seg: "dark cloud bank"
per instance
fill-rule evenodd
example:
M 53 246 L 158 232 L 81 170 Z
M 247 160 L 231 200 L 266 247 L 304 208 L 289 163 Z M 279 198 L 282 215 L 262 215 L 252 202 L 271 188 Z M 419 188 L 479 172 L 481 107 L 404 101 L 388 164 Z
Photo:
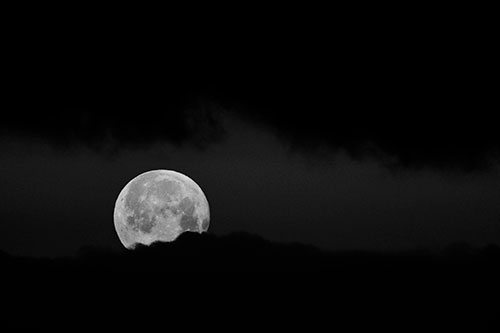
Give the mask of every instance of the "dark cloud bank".
M 500 138 L 494 117 L 498 104 L 490 80 L 491 45 L 486 34 L 472 36 L 459 29 L 448 34 L 442 26 L 399 29 L 383 28 L 377 30 L 352 28 L 328 42 L 327 35 L 317 33 L 302 37 L 298 34 L 281 35 L 278 44 L 272 35 L 260 35 L 258 40 L 244 39 L 250 35 L 243 34 L 230 45 L 216 40 L 200 44 L 198 49 L 182 48 L 145 54 L 133 49 L 118 57 L 118 51 L 99 44 L 99 58 L 92 47 L 73 49 L 77 45 L 66 45 L 63 58 L 48 53 L 38 54 L 35 60 L 28 49 L 20 49 L 6 75 L 9 85 L 5 93 L 0 133 L 42 138 L 61 146 L 81 143 L 98 148 L 140 146 L 160 141 L 179 143 L 190 141 L 204 146 L 224 135 L 215 115 L 221 107 L 256 125 L 267 128 L 301 151 L 309 151 L 324 145 L 334 150 L 343 149 L 356 157 L 378 156 L 397 166 L 452 168 L 471 170 L 490 166 L 491 157 L 498 157 Z M 51 45 L 55 54 L 60 54 L 61 45 Z

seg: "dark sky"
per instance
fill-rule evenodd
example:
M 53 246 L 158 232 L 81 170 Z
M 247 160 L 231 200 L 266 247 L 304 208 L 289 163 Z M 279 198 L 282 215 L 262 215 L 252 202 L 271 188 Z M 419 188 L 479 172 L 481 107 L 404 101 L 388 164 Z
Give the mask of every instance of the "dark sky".
M 3 214 L 0 225 L 0 249 L 16 254 L 35 255 L 70 255 L 83 246 L 121 247 L 112 222 L 114 203 L 122 187 L 136 175 L 151 169 L 174 169 L 194 179 L 203 188 L 211 207 L 211 233 L 224 234 L 234 231 L 248 231 L 276 241 L 297 241 L 335 250 L 350 249 L 392 250 L 421 247 L 439 248 L 460 240 L 479 246 L 500 241 L 500 136 L 493 113 L 499 108 L 493 93 L 491 60 L 495 58 L 487 35 L 451 25 L 394 22 L 375 26 L 316 23 L 318 27 L 295 26 L 233 32 L 228 28 L 223 35 L 184 32 L 175 42 L 165 37 L 164 44 L 150 36 L 87 36 L 88 30 L 44 34 L 34 29 L 18 32 L 8 49 L 0 128 L 0 194 Z

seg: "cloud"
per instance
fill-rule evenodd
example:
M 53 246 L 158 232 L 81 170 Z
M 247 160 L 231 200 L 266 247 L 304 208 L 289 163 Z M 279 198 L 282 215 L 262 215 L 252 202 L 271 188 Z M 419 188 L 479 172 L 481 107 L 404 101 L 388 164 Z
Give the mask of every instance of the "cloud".
M 230 110 L 250 123 L 271 130 L 297 151 L 310 152 L 319 147 L 345 150 L 357 159 L 367 156 L 388 157 L 393 166 L 412 167 L 457 168 L 468 170 L 476 170 L 487 166 L 500 149 L 500 135 L 491 111 L 497 109 L 492 88 L 484 77 L 488 70 L 488 53 L 478 44 L 473 52 L 464 46 L 471 41 L 449 36 L 446 46 L 430 33 L 423 41 L 413 37 L 382 40 L 367 38 L 356 43 L 346 41 L 334 52 L 316 40 L 297 50 L 291 42 L 276 48 L 267 43 L 265 51 L 257 45 L 235 47 L 231 53 L 204 53 L 198 57 L 155 59 L 150 63 L 128 62 L 124 59 L 91 62 L 87 58 L 63 60 L 57 64 L 49 59 L 41 59 L 51 70 L 39 65 L 26 66 L 7 77 L 11 80 L 3 105 L 0 133 L 47 139 L 59 146 L 81 143 L 100 148 L 112 138 L 118 148 L 148 145 L 162 140 L 178 144 L 189 142 L 204 147 L 224 137 L 224 130 L 217 118 L 219 108 Z
M 285 77 L 277 86 L 263 82 L 255 88 L 246 87 L 230 92 L 231 98 L 220 99 L 228 108 L 237 109 L 239 114 L 249 122 L 272 131 L 292 148 L 302 152 L 311 152 L 318 148 L 347 151 L 352 157 L 361 158 L 368 156 L 385 159 L 391 166 L 408 167 L 458 168 L 464 170 L 475 170 L 489 167 L 492 158 L 498 157 L 500 150 L 500 133 L 496 128 L 496 122 L 491 109 L 493 102 L 489 87 L 484 83 L 478 83 L 475 77 L 470 75 L 459 78 L 452 70 L 438 75 L 433 73 L 438 65 L 434 65 L 421 74 L 418 69 L 401 68 L 402 73 L 396 74 L 397 69 L 375 72 L 361 68 L 312 83 L 307 76 L 288 81 Z
M 185 104 L 166 103 L 162 105 L 134 104 L 129 105 L 125 102 L 110 106 L 82 107 L 72 108 L 56 107 L 52 108 L 42 107 L 36 112 L 28 113 L 18 110 L 4 118 L 0 130 L 0 135 L 7 136 L 17 136 L 46 141 L 60 148 L 67 148 L 77 145 L 83 145 L 97 150 L 129 148 L 138 148 L 163 141 L 177 145 L 189 143 L 201 148 L 224 137 L 224 130 L 217 118 L 217 113 L 210 110 L 208 105 L 196 106 Z

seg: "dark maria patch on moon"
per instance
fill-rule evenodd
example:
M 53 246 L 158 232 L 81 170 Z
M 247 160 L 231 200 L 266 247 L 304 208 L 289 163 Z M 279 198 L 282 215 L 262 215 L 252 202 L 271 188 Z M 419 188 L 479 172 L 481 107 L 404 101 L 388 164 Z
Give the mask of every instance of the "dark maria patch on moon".
M 198 219 L 193 216 L 194 210 L 194 203 L 188 197 L 184 197 L 181 201 L 178 206 L 180 210 L 182 210 L 184 213 L 181 218 L 180 222 L 180 226 L 183 231 L 190 230 L 198 230 L 198 225 L 197 220 Z
M 179 208 L 186 214 L 188 215 L 192 215 L 194 211 L 194 204 L 189 197 L 184 197 L 179 204 Z
M 209 227 L 209 220 L 210 219 L 207 218 L 203 219 L 201 227 L 202 231 L 207 231 Z
M 137 214 L 134 210 L 134 215 L 127 218 L 127 222 L 130 227 L 135 231 L 141 230 L 144 233 L 150 233 L 152 229 L 156 224 L 156 217 L 152 215 L 151 219 L 148 214 L 144 212 Z

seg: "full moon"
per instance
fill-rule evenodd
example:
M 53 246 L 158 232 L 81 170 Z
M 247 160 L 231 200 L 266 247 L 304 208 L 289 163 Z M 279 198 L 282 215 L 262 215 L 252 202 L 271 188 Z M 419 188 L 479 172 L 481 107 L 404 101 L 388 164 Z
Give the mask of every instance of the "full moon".
M 182 233 L 188 231 L 201 233 L 207 231 L 209 226 L 210 216 L 208 201 L 201 189 L 192 179 L 178 172 L 170 170 L 154 170 L 140 174 L 129 182 L 122 190 L 117 198 L 114 210 L 114 223 L 116 231 L 121 242 L 127 249 L 134 249 L 137 244 L 149 245 L 154 242 L 172 242 Z

